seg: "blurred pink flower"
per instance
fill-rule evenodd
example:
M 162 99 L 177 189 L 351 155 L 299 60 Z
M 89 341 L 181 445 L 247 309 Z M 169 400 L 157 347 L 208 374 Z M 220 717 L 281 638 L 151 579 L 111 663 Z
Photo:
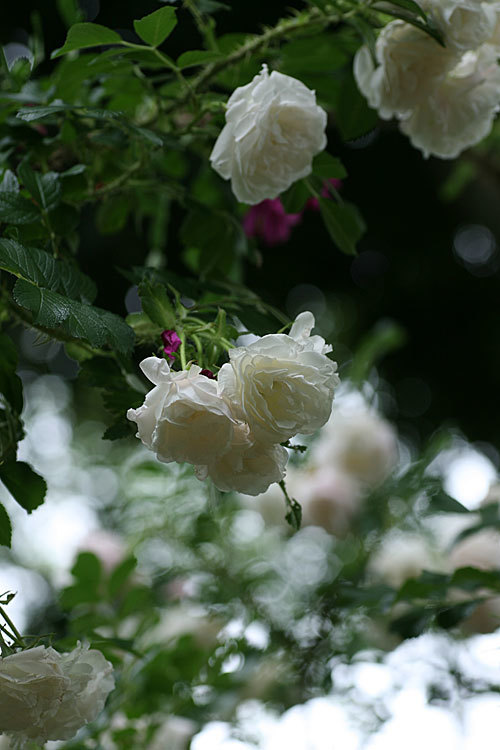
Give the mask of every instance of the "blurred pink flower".
M 182 341 L 174 330 L 166 330 L 162 332 L 161 336 L 164 346 L 164 351 L 171 361 L 174 359 L 174 354 L 178 349 Z
M 290 237 L 292 227 L 299 223 L 302 217 L 302 213 L 294 214 L 287 214 L 279 197 L 274 199 L 267 199 L 251 207 L 243 219 L 243 226 L 245 233 L 248 237 L 260 237 L 269 246 L 285 243 Z
M 321 197 L 330 198 L 332 197 L 328 185 L 329 184 L 338 191 L 342 187 L 342 180 L 335 178 L 331 178 L 327 180 L 324 180 L 323 185 L 321 192 Z M 310 197 L 306 202 L 305 207 L 315 211 L 319 211 L 320 209 L 318 198 L 314 197 Z

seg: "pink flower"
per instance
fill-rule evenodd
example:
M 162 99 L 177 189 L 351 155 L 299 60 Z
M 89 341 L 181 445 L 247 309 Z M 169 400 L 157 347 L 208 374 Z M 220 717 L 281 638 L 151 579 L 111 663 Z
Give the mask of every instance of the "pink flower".
M 342 186 L 342 180 L 335 178 L 331 178 L 327 180 L 324 180 L 323 185 L 321 192 L 321 197 L 329 198 L 333 197 L 329 189 L 328 184 L 332 184 L 330 185 L 338 191 Z M 305 207 L 315 211 L 319 211 L 320 209 L 318 198 L 312 197 L 307 200 Z
M 164 352 L 170 360 L 175 359 L 174 354 L 178 349 L 181 343 L 181 341 L 177 334 L 174 330 L 166 330 L 162 332 L 161 336 L 164 346 Z
M 279 197 L 274 199 L 267 199 L 251 207 L 243 219 L 243 226 L 245 233 L 248 237 L 260 237 L 269 246 L 285 243 L 290 237 L 292 227 L 299 223 L 302 217 L 302 213 L 294 214 L 287 214 Z

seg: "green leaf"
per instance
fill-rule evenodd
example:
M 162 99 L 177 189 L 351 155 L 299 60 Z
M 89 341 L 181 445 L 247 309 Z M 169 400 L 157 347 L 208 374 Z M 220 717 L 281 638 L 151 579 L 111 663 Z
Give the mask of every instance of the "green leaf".
M 469 509 L 453 498 L 441 489 L 429 498 L 429 507 L 428 512 L 433 513 L 440 513 L 444 512 L 455 513 L 470 513 Z
M 176 322 L 176 318 L 175 313 L 164 286 L 160 284 L 153 284 L 148 281 L 142 281 L 138 288 L 143 310 L 153 323 L 155 323 L 164 330 L 170 330 L 175 328 Z
M 28 309 L 33 313 L 34 318 L 34 322 L 47 328 L 55 328 L 60 324 L 68 317 L 70 308 L 70 300 L 48 289 L 40 288 L 28 282 L 23 279 L 19 279 L 16 283 L 13 292 L 14 299 L 19 305 Z
M 359 91 L 351 72 L 345 78 L 341 86 L 337 109 L 336 110 L 336 122 L 343 140 L 348 141 L 356 139 L 366 134 L 375 128 L 378 122 L 378 116 L 377 112 L 369 107 L 365 99 Z
M 23 407 L 23 400 L 22 383 L 20 379 L 16 374 L 18 359 L 17 351 L 13 342 L 6 334 L 0 333 L 0 350 L 1 354 L 0 363 L 0 391 L 13 409 L 20 415 Z
M 412 0 L 388 0 L 388 2 L 384 2 L 383 5 L 386 6 L 387 4 L 391 5 L 395 5 L 405 9 L 416 15 L 421 17 L 425 21 L 427 17 L 426 14 L 418 4 Z
M 40 214 L 38 208 L 33 203 L 16 192 L 12 191 L 4 191 L 0 193 L 0 222 L 5 222 L 17 225 L 28 224 L 32 223 L 40 219 Z
M 137 34 L 148 44 L 154 47 L 161 45 L 174 29 L 177 23 L 176 12 L 175 8 L 161 8 L 139 20 L 134 20 L 134 28 Z
M 20 278 L 16 283 L 13 292 L 16 302 L 31 311 L 34 316 L 34 322 L 46 328 L 54 328 L 61 325 L 70 336 L 88 341 L 92 347 L 100 347 L 107 345 L 120 352 L 127 353 L 132 350 L 134 343 L 134 332 L 119 316 L 94 306 L 84 304 L 47 289 L 40 288 Z
M 0 479 L 4 484 L 16 501 L 29 513 L 38 507 L 43 504 L 47 488 L 45 480 L 32 469 L 27 463 L 16 461 L 11 461 L 0 465 Z
M 364 233 L 366 227 L 357 207 L 350 203 L 345 202 L 341 203 L 337 203 L 330 199 L 320 197 L 319 201 L 321 213 L 326 229 L 335 243 L 342 252 L 352 255 L 356 255 L 356 243 Z
M 115 597 L 134 571 L 138 562 L 135 557 L 129 557 L 118 565 L 111 573 L 108 585 L 109 593 L 111 597 Z
M 304 207 L 311 194 L 306 180 L 300 180 L 294 183 L 285 193 L 280 196 L 285 211 L 289 214 L 300 213 Z
M 177 60 L 177 66 L 182 69 L 194 66 L 213 62 L 220 59 L 221 55 L 220 53 L 208 50 L 193 50 L 182 53 Z
M 124 228 L 126 224 L 130 210 L 130 205 L 128 197 L 121 195 L 111 196 L 102 202 L 98 209 L 96 217 L 96 225 L 100 233 L 104 235 L 113 234 L 118 232 Z
M 24 185 L 36 202 L 45 210 L 49 210 L 55 206 L 59 201 L 61 191 L 59 174 L 54 172 L 42 173 L 32 170 L 27 162 L 23 162 L 18 169 L 18 175 Z
M 0 192 L 4 192 L 17 193 L 19 190 L 19 184 L 16 176 L 10 169 L 6 169 L 0 183 Z
M 323 179 L 329 179 L 333 178 L 340 179 L 347 177 L 347 172 L 340 159 L 334 157 L 324 150 L 314 158 L 312 166 L 312 173 L 317 177 Z
M 74 50 L 78 50 L 97 46 L 122 43 L 122 39 L 119 34 L 112 30 L 99 24 L 87 23 L 77 23 L 69 29 L 65 42 L 62 48 L 55 50 L 51 55 L 52 60 Z
M 74 299 L 91 302 L 96 297 L 96 288 L 94 282 L 68 261 L 57 260 L 44 251 L 37 248 L 24 246 L 14 240 L 0 239 L 0 268 L 37 285 L 43 286 Z
M 0 545 L 10 548 L 11 544 L 12 528 L 10 520 L 8 515 L 3 505 L 0 503 Z

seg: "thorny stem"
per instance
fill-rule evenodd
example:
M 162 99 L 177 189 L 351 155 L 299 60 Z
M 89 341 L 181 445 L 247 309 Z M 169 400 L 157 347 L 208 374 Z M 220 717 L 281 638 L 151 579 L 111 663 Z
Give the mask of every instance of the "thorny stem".
M 332 11 L 322 11 L 317 8 L 282 21 L 276 27 L 266 30 L 263 34 L 250 38 L 248 42 L 239 47 L 224 59 L 207 66 L 191 84 L 191 92 L 195 93 L 222 70 L 235 64 L 256 52 L 261 48 L 289 34 L 306 29 L 319 23 L 327 26 L 341 21 L 352 15 L 365 11 L 365 6 L 359 5 L 346 12 L 338 10 Z M 166 114 L 189 100 L 189 95 L 177 98 L 163 110 Z

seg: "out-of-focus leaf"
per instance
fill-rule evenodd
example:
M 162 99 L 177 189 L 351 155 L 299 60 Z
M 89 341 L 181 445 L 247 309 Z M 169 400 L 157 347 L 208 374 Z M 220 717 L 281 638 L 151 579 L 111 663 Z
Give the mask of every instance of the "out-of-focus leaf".
M 122 40 L 119 34 L 112 30 L 99 24 L 89 23 L 77 23 L 69 29 L 64 46 L 56 50 L 51 55 L 51 60 L 72 51 L 98 46 L 113 44 L 121 44 Z
M 357 207 L 353 204 L 347 202 L 339 203 L 326 198 L 320 197 L 319 201 L 321 213 L 325 226 L 332 239 L 341 251 L 352 256 L 356 254 L 356 244 L 365 232 L 366 227 Z
M 148 44 L 154 47 L 161 45 L 174 29 L 177 23 L 176 12 L 175 8 L 161 8 L 139 20 L 134 20 L 134 28 L 137 34 Z
M 10 519 L 3 505 L 0 503 L 0 545 L 5 546 L 10 548 L 11 544 L 12 528 L 11 524 Z
M 374 329 L 360 342 L 350 368 L 349 373 L 349 379 L 355 384 L 360 384 L 365 381 L 372 367 L 383 357 L 387 354 L 403 345 L 406 340 L 406 335 L 404 329 L 396 323 L 392 321 L 385 321 L 376 325 Z
M 29 513 L 30 513 L 44 502 L 47 486 L 45 480 L 32 469 L 27 463 L 16 461 L 4 463 L 0 465 L 0 479 L 7 488 L 16 501 Z
M 312 166 L 312 173 L 317 177 L 324 179 L 334 178 L 341 179 L 347 177 L 347 172 L 341 161 L 336 157 L 334 157 L 324 150 L 314 158 Z
M 210 50 L 191 50 L 181 54 L 177 60 L 177 66 L 182 69 L 215 61 L 221 58 L 221 54 Z

